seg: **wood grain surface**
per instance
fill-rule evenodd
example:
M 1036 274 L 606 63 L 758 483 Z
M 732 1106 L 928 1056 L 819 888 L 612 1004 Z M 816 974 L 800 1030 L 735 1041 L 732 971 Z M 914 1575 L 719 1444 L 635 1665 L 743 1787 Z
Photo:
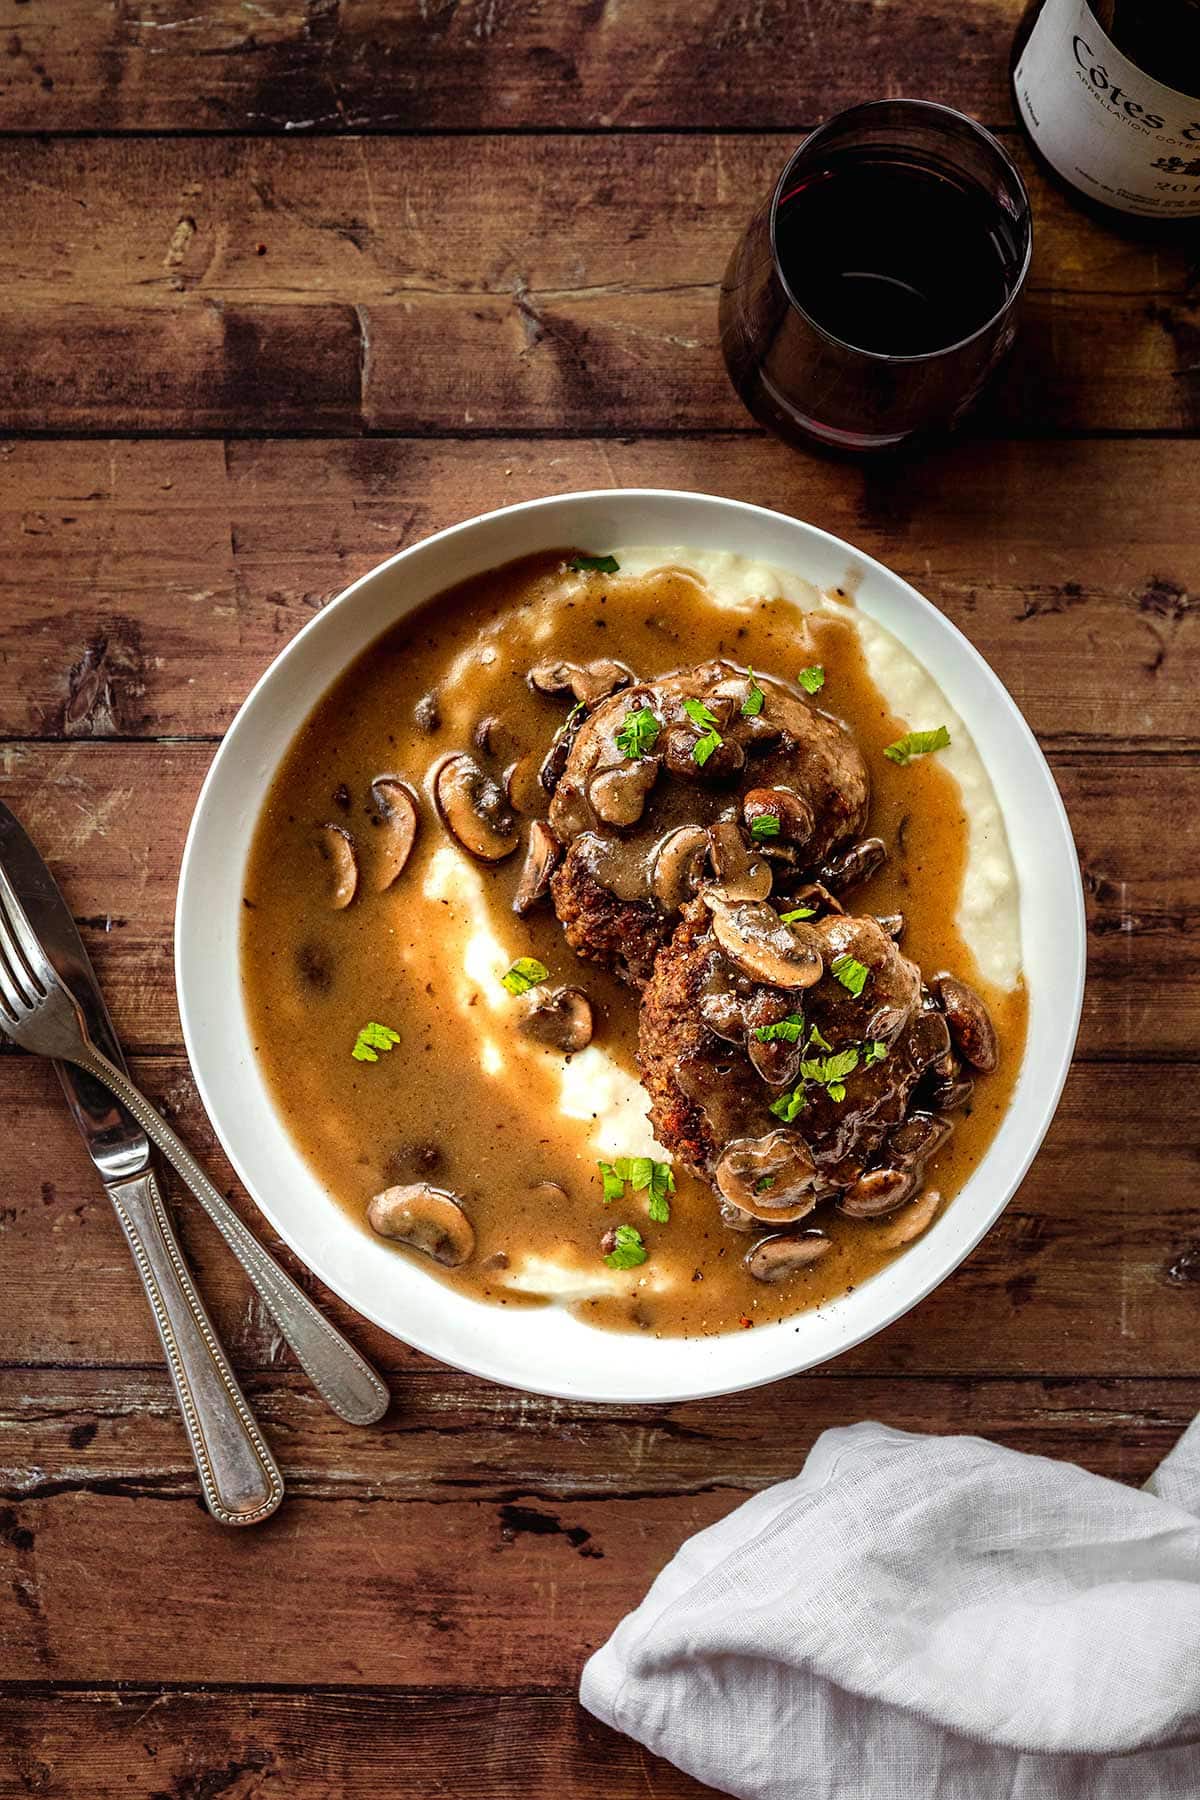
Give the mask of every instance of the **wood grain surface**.
M 1046 749 L 1072 818 L 1087 894 L 1089 983 L 1078 1057 L 1044 1149 L 1000 1222 L 958 1272 L 913 1313 L 826 1368 L 759 1392 L 670 1408 L 603 1408 L 518 1396 L 438 1366 L 349 1313 L 264 1230 L 264 1238 L 389 1376 L 394 1405 L 374 1431 L 347 1428 L 319 1402 L 209 1225 L 175 1195 L 183 1244 L 290 1487 L 278 1517 L 245 1535 L 224 1533 L 203 1513 L 148 1312 L 113 1217 L 46 1066 L 0 1046 L 0 1800 L 301 1800 L 697 1797 L 704 1789 L 581 1713 L 578 1669 L 687 1536 L 798 1467 L 822 1430 L 870 1417 L 910 1431 L 970 1432 L 1140 1484 L 1199 1408 L 1200 1210 L 1196 1197 L 1200 1062 L 1200 298 L 1196 243 L 1158 244 L 1090 222 L 1038 173 L 1013 126 L 1005 71 L 1019 0 L 770 0 L 751 6 L 487 0 L 0 0 L 0 790 L 35 834 L 77 912 L 138 1075 L 250 1219 L 183 1059 L 173 988 L 171 922 L 183 835 L 213 749 L 252 683 L 291 635 L 354 577 L 435 529 L 508 502 L 575 488 L 656 485 L 730 494 L 812 520 L 904 573 L 968 634 L 1005 680 Z M 907 91 L 965 107 L 998 130 L 1029 180 L 1037 241 L 1022 330 L 1011 366 L 957 441 L 916 459 L 859 464 L 796 453 L 760 434 L 729 391 L 715 343 L 716 292 L 732 244 L 805 126 L 854 101 Z

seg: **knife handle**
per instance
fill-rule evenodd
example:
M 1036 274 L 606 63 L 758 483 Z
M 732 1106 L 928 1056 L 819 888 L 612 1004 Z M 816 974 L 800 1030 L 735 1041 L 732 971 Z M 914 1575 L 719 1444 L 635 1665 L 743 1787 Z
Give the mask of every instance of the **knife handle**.
M 267 1518 L 283 1497 L 283 1480 L 229 1365 L 187 1269 L 152 1169 L 137 1176 L 106 1184 L 149 1299 L 209 1511 L 223 1525 L 249 1525 Z
M 107 1085 L 187 1185 L 240 1262 L 284 1338 L 326 1402 L 347 1422 L 364 1425 L 378 1421 L 389 1406 L 389 1390 L 369 1363 L 321 1313 L 303 1291 L 244 1224 L 179 1137 L 132 1082 L 91 1044 L 77 1062 Z

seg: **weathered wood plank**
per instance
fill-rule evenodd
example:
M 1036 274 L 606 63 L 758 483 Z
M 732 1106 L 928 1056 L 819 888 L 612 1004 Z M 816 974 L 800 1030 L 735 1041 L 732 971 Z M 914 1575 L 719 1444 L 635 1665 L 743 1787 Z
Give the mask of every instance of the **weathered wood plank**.
M 466 1800 L 547 1800 L 603 1794 L 609 1800 L 701 1800 L 713 1792 L 585 1714 L 572 1693 L 468 1696 L 356 1690 L 300 1693 L 177 1692 L 151 1686 L 112 1692 L 35 1688 L 0 1694 L 0 1794 L 17 1797 L 33 1792 L 52 1800 L 254 1800 L 275 1790 L 294 1800 L 419 1800 L 448 1793 Z
M 633 443 L 590 441 L 455 443 L 413 441 L 67 443 L 15 442 L 0 447 L 0 737 L 219 736 L 261 670 L 318 605 L 390 553 L 460 518 L 549 492 L 616 485 L 674 486 L 733 494 L 814 521 L 905 573 L 969 635 L 1007 683 L 1045 744 L 1055 750 L 1200 748 L 1193 694 L 1200 683 L 1200 510 L 1200 442 L 965 443 L 900 469 L 839 464 L 797 454 L 772 440 L 741 437 Z
M 208 297 L 243 303 L 282 304 L 330 299 L 361 303 L 484 296 L 547 305 L 601 289 L 640 293 L 714 288 L 757 199 L 769 191 L 793 146 L 787 138 L 755 131 L 731 137 L 655 133 L 630 141 L 611 135 L 447 138 L 201 139 L 0 140 L 0 182 L 5 198 L 0 283 L 24 306 Z M 1045 179 L 1018 137 L 1012 144 L 1028 183 L 1037 221 L 1031 289 L 1048 293 L 1163 301 L 1188 294 L 1188 258 L 1183 247 L 1148 243 L 1092 223 Z M 564 230 L 563 194 L 581 199 Z
M 0 420 L 9 430 L 67 432 L 311 431 L 446 432 L 750 429 L 750 422 L 728 384 L 716 344 L 717 285 L 735 239 L 787 153 L 778 137 L 704 139 L 693 135 L 619 140 L 576 136 L 292 143 L 117 141 L 0 145 L 0 190 L 10 197 L 0 273 L 11 299 L 0 322 Z M 1152 249 L 1083 221 L 1029 166 L 1039 225 L 1026 319 L 1014 362 L 975 428 L 989 433 L 1127 429 L 1184 430 L 1200 426 L 1188 260 L 1183 249 Z M 589 197 L 561 230 L 563 192 Z
M 878 1418 L 900 1430 L 985 1434 L 1014 1449 L 1074 1462 L 1119 1481 L 1142 1482 L 1200 1409 L 1200 1377 L 930 1377 L 857 1373 L 845 1363 L 753 1392 L 671 1407 L 601 1407 L 525 1397 L 412 1357 L 395 1379 L 393 1409 L 377 1429 L 357 1430 L 332 1415 L 299 1371 L 276 1369 L 247 1374 L 246 1391 L 285 1468 L 291 1496 L 441 1502 L 471 1498 L 498 1505 L 530 1503 L 545 1511 L 582 1499 L 690 1495 L 724 1489 L 737 1498 L 794 1474 L 820 1432 L 860 1418 Z M 165 1371 L 156 1368 L 80 1369 L 0 1370 L 0 1500 L 15 1509 L 68 1492 L 190 1497 L 197 1487 Z
M 0 12 L 8 43 L 2 86 L 4 127 L 24 131 L 214 130 L 263 132 L 661 126 L 795 128 L 868 96 L 929 92 L 1000 124 L 1010 119 L 1006 63 L 1019 0 L 930 0 L 918 10 L 899 0 L 816 0 L 800 10 L 780 0 L 746 11 L 669 0 L 651 9 L 464 0 L 463 5 L 389 0 L 263 0 L 249 11 L 234 0 L 200 0 L 184 9 L 161 0 L 115 9 L 69 0 L 42 8 L 6 0 Z
M 753 1488 L 799 1465 L 820 1427 L 875 1411 L 891 1422 L 946 1429 L 951 1423 L 924 1384 L 898 1382 L 860 1392 L 857 1382 L 797 1381 L 749 1398 L 733 1454 L 737 1475 L 720 1472 L 723 1432 L 707 1427 L 708 1407 L 683 1408 L 645 1429 L 632 1419 L 623 1425 L 633 1441 L 619 1452 L 634 1492 L 622 1496 L 603 1480 L 591 1491 L 571 1477 L 553 1493 L 557 1465 L 575 1461 L 598 1420 L 559 1412 L 534 1436 L 528 1459 L 547 1465 L 532 1495 L 519 1485 L 503 1495 L 479 1468 L 499 1434 L 495 1417 L 457 1442 L 434 1444 L 436 1471 L 428 1492 L 408 1497 L 414 1481 L 395 1483 L 395 1464 L 423 1452 L 411 1433 L 373 1453 L 388 1477 L 381 1482 L 330 1469 L 320 1488 L 301 1477 L 277 1518 L 249 1533 L 222 1532 L 204 1513 L 178 1466 L 145 1479 L 142 1421 L 127 1419 L 121 1478 L 92 1486 L 37 1477 L 33 1492 L 12 1494 L 0 1507 L 0 1526 L 12 1577 L 0 1599 L 0 1680 L 145 1681 L 459 1688 L 466 1679 L 476 1691 L 572 1686 L 583 1660 L 641 1595 L 682 1540 L 728 1513 Z M 1197 1390 L 1173 1397 L 1163 1383 L 1072 1389 L 988 1384 L 956 1399 L 952 1420 L 1033 1448 L 1074 1447 L 1087 1464 L 1143 1480 Z M 679 1441 L 698 1434 L 690 1481 L 671 1473 Z M 115 1545 L 132 1546 L 150 1580 L 127 1579 Z M 591 1450 L 598 1461 L 615 1434 L 610 1414 Z M 773 1444 L 761 1463 L 763 1437 L 786 1443 L 787 1461 Z M 662 1490 L 653 1486 L 660 1457 L 666 1466 Z M 466 1481 L 447 1494 L 454 1467 Z M 320 1630 L 315 1630 L 314 1595 L 320 1594 Z
M 1200 1206 L 1194 1190 L 1193 1105 L 1195 1066 L 1082 1064 L 1075 1069 L 1045 1147 L 1008 1211 L 960 1270 L 919 1308 L 835 1365 L 860 1374 L 1000 1375 L 1191 1375 L 1196 1367 L 1194 1327 L 1200 1270 Z M 16 1056 L 0 1058 L 0 1088 L 10 1132 L 0 1237 L 6 1301 L 0 1313 L 0 1365 L 159 1365 L 150 1318 L 107 1201 L 67 1116 L 49 1067 Z M 186 1199 L 178 1206 L 181 1234 L 221 1335 L 241 1368 L 262 1370 L 288 1363 L 286 1348 L 223 1245 Z M 177 1126 L 272 1246 L 280 1246 L 237 1191 L 181 1061 L 173 1057 L 136 1065 L 149 1094 L 165 1103 Z M 356 1317 L 304 1274 L 306 1283 L 380 1366 L 401 1373 L 400 1395 L 410 1371 L 429 1367 L 423 1358 Z
M 12 307 L 0 315 L 0 430 L 13 433 L 82 434 L 309 433 L 589 434 L 602 422 L 617 433 L 756 431 L 727 379 L 716 338 L 716 284 L 710 289 L 624 293 L 592 288 L 545 304 L 527 295 L 431 296 L 354 306 L 340 300 L 291 305 L 184 298 L 132 305 Z M 1196 328 L 1175 309 L 1102 294 L 1083 298 L 1033 293 L 1011 363 L 967 432 L 989 436 L 1118 431 L 1185 432 L 1200 426 L 1195 366 L 1181 360 Z
M 8 1555 L 16 1566 L 0 1602 L 0 1681 L 36 1678 L 75 1682 L 94 1679 L 99 1665 L 106 1680 L 416 1686 L 471 1686 L 481 1692 L 527 1687 L 565 1687 L 682 1541 L 729 1511 L 736 1498 L 724 1492 L 682 1497 L 578 1500 L 550 1524 L 517 1509 L 465 1499 L 436 1504 L 365 1497 L 330 1502 L 296 1496 L 272 1521 L 249 1532 L 223 1534 L 196 1500 L 68 1493 L 23 1504 Z M 128 1546 L 133 1567 L 114 1562 L 115 1546 Z
M 0 744 L 0 780 L 7 800 L 22 818 L 60 879 L 85 931 L 120 1030 L 134 1050 L 172 1050 L 180 1039 L 172 982 L 171 934 L 179 861 L 188 820 L 213 751 L 209 745 L 81 743 Z M 1088 1058 L 1169 1060 L 1193 1056 L 1200 1037 L 1200 873 L 1194 853 L 1194 822 L 1200 802 L 1200 760 L 1184 756 L 1055 756 L 1051 758 L 1080 846 L 1088 899 L 1090 967 L 1080 1054 Z

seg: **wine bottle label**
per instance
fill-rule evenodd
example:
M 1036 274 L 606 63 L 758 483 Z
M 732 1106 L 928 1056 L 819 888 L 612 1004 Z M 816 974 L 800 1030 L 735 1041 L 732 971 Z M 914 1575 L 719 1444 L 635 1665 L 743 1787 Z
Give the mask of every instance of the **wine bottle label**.
M 1200 216 L 1200 102 L 1151 79 L 1117 49 L 1083 0 L 1046 0 L 1013 74 L 1017 106 L 1038 149 L 1055 170 L 1081 192 L 1103 204 L 1128 213 L 1153 217 Z

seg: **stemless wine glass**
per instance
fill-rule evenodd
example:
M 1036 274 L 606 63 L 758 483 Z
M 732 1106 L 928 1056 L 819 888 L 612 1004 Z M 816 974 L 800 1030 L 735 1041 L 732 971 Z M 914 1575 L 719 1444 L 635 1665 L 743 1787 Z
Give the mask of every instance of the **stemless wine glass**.
M 1015 337 L 1017 306 L 1028 270 L 1032 240 L 1029 200 L 1020 175 L 994 137 L 967 116 L 935 103 L 901 99 L 856 105 L 814 130 L 793 155 L 733 253 L 720 294 L 721 346 L 734 387 L 755 417 L 782 436 L 808 438 L 849 452 L 889 448 L 953 424 L 976 399 Z

